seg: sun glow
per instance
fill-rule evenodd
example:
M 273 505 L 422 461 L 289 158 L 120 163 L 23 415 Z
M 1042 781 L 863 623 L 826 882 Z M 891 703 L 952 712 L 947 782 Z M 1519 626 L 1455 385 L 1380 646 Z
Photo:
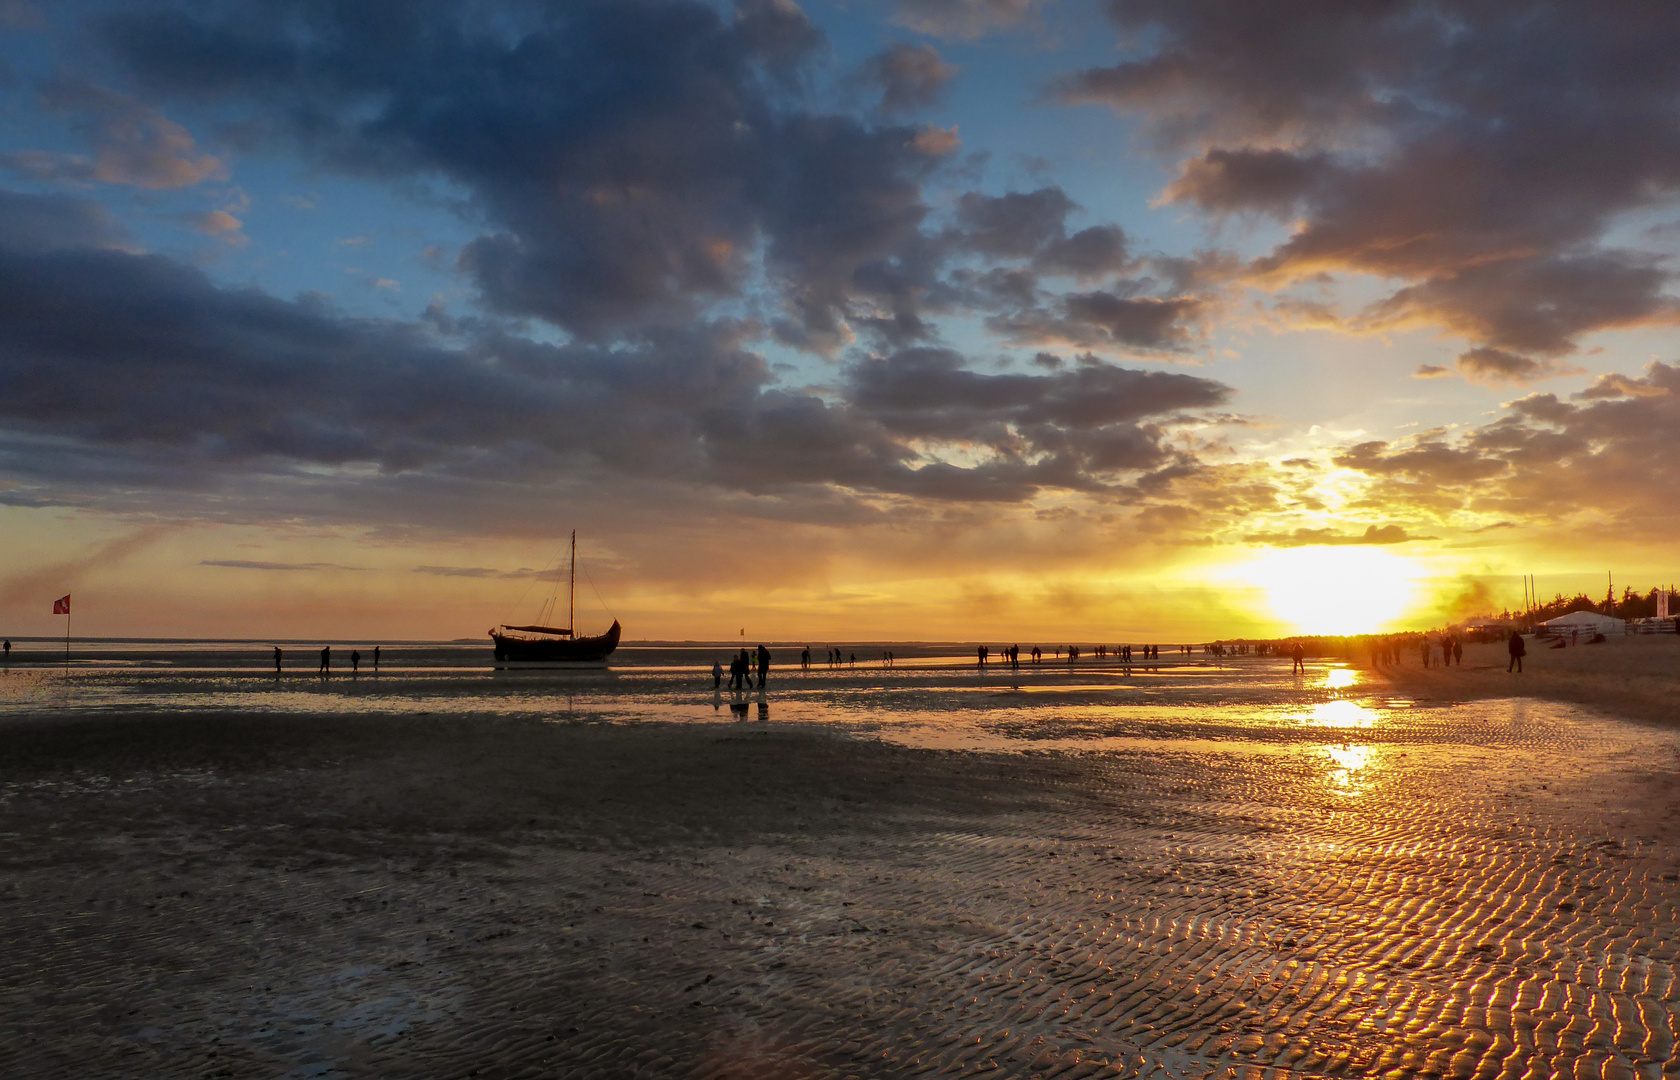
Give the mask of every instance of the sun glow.
M 1239 570 L 1239 576 L 1262 588 L 1274 613 L 1299 633 L 1337 635 L 1377 632 L 1387 627 L 1410 606 L 1423 568 L 1410 560 L 1386 550 L 1351 547 L 1302 547 L 1269 551 Z

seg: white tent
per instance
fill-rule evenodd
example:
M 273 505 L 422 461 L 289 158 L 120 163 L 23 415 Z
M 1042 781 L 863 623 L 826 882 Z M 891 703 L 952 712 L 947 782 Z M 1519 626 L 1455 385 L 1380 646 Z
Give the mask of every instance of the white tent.
M 1601 633 L 1607 636 L 1625 634 L 1627 625 L 1625 620 L 1588 611 L 1576 611 L 1541 623 L 1555 633 L 1566 634 L 1577 633 L 1582 634 Z

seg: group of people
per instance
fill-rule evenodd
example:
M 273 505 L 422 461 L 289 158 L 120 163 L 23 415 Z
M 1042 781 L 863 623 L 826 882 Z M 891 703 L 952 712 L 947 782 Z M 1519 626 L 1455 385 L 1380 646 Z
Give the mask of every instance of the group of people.
M 771 662 L 771 653 L 761 644 L 756 647 L 756 656 L 745 648 L 732 658 L 729 669 L 731 691 L 750 690 L 754 688 L 753 671 L 756 659 L 757 687 L 762 691 L 766 685 Z M 723 673 L 721 662 L 715 661 L 712 670 L 715 690 L 721 689 Z M 809 651 L 807 647 L 802 657 L 807 667 Z
M 830 667 L 839 666 L 848 663 L 842 650 L 836 647 L 828 647 L 826 660 Z M 811 660 L 811 648 L 807 645 L 801 652 L 801 669 L 809 669 Z M 892 653 L 883 653 L 883 660 L 891 667 Z M 855 666 L 856 660 L 856 654 L 851 652 L 849 662 L 851 666 Z
M 325 646 L 320 650 L 318 674 L 322 676 L 331 676 L 331 646 Z M 283 662 L 283 649 L 276 645 L 273 649 L 273 661 L 276 675 L 282 674 Z M 358 674 L 362 654 L 357 650 L 353 649 L 350 654 L 351 674 Z M 372 667 L 375 674 L 379 670 L 381 647 L 375 645 L 372 656 Z
M 1132 645 L 1119 645 L 1111 648 L 1105 645 L 1098 645 L 1093 648 L 1093 656 L 1100 659 L 1112 655 L 1123 663 L 1132 663 L 1135 658 Z M 1017 644 L 998 649 L 999 660 L 1018 670 L 1021 652 Z M 1160 647 L 1153 645 L 1140 646 L 1142 660 L 1160 660 Z M 979 666 L 985 666 L 992 660 L 992 650 L 987 645 L 978 645 L 977 650 L 977 659 Z M 1078 660 L 1081 655 L 1081 648 L 1076 645 L 1065 646 L 1065 654 L 1069 663 Z M 1046 653 L 1039 647 L 1033 646 L 1028 655 L 1031 663 L 1038 664 L 1044 659 Z M 1055 658 L 1059 660 L 1064 656 L 1064 647 L 1054 647 Z M 1180 646 L 1180 651 L 1188 651 L 1188 646 Z

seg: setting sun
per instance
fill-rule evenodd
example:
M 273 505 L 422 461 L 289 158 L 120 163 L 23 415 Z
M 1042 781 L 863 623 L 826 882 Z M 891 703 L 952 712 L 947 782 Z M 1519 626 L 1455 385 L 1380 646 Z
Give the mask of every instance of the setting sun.
M 1269 551 L 1241 569 L 1238 574 L 1263 589 L 1274 613 L 1302 634 L 1359 634 L 1379 631 L 1401 615 L 1412 601 L 1421 568 L 1412 561 L 1390 552 L 1366 547 L 1302 547 Z

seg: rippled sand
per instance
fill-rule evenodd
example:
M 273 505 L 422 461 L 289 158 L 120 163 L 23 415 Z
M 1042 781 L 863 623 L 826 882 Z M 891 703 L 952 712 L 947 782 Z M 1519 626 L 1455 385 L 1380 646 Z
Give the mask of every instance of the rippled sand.
M 573 702 L 510 717 L 393 711 L 25 713 L 7 721 L 0 789 L 0 1074 L 9 1076 L 525 1076 L 868 1077 L 996 1073 L 1009 1076 L 1677 1076 L 1680 745 L 1672 733 L 1563 705 L 1511 698 L 1420 705 L 1319 666 L 1301 683 L 1264 664 L 1205 679 L 1198 671 L 1120 687 L 1098 672 L 1007 679 L 954 672 L 894 686 L 866 680 L 767 697 L 767 721 L 711 707 L 709 694 L 659 696 L 591 712 Z

